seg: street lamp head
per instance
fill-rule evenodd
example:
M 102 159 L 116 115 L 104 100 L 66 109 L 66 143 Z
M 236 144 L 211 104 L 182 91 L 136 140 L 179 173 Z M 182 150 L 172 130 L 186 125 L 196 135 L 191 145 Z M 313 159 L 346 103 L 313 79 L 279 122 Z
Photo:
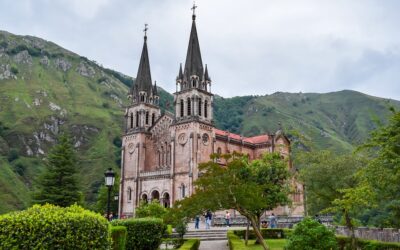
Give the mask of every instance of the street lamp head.
M 104 176 L 105 174 L 105 185 L 110 188 L 111 187 L 114 185 L 115 175 L 115 174 L 111 168 L 110 168 L 105 172 Z
M 119 195 L 117 194 L 114 195 L 114 200 L 117 200 L 115 201 L 119 200 Z

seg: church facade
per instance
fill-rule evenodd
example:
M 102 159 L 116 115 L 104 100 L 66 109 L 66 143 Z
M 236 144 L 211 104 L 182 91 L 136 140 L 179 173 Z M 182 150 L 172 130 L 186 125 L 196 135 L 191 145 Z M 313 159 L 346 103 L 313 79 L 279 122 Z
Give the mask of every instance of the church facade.
M 274 134 L 264 134 L 252 137 L 245 137 L 217 129 L 213 122 L 213 95 L 210 90 L 212 82 L 208 72 L 207 65 L 203 66 L 196 26 L 196 16 L 193 14 L 188 48 L 184 68 L 180 65 L 176 83 L 177 88 L 174 97 L 175 114 L 168 112 L 161 112 L 159 105 L 159 96 L 156 84 L 152 82 L 147 44 L 147 35 L 145 34 L 143 47 L 136 80 L 130 91 L 129 95 L 131 102 L 125 111 L 125 129 L 122 140 L 122 155 L 119 204 L 119 215 L 125 217 L 132 217 L 135 213 L 135 209 L 142 201 L 159 200 L 165 207 L 169 207 L 176 201 L 192 195 L 195 191 L 193 185 L 199 175 L 198 164 L 209 161 L 212 153 L 226 154 L 234 151 L 249 155 L 250 159 L 254 159 L 267 152 L 279 152 L 284 158 L 289 158 L 290 150 L 290 142 L 280 129 Z M 302 186 L 293 180 L 292 206 L 275 208 L 275 214 L 300 215 L 304 213 Z M 289 160 L 288 168 L 293 168 Z

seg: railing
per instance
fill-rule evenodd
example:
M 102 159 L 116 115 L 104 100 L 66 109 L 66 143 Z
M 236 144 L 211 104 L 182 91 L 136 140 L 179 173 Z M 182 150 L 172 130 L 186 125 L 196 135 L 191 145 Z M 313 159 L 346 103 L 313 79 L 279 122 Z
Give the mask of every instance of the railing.
M 388 228 L 375 228 L 361 227 L 357 227 L 359 228 L 355 228 L 355 237 L 363 239 L 374 240 L 382 241 L 387 242 L 400 242 L 400 229 Z M 338 226 L 334 229 L 336 229 L 336 233 L 340 235 L 350 236 L 351 234 L 350 230 L 343 226 Z
M 169 168 L 165 169 L 163 169 L 154 171 L 140 172 L 139 175 L 141 177 L 150 177 L 161 176 L 170 175 L 171 173 L 171 169 Z

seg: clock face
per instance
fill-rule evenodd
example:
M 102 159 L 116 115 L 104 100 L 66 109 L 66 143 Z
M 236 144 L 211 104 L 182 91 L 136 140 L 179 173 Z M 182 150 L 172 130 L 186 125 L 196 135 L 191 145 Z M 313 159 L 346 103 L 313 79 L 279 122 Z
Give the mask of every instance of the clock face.
M 178 142 L 183 145 L 186 143 L 187 139 L 187 137 L 185 133 L 181 133 L 178 137 Z
M 209 135 L 205 133 L 204 135 L 203 133 L 202 140 L 202 141 L 204 145 L 208 145 L 209 141 Z
M 134 144 L 133 143 L 129 143 L 128 145 L 128 149 L 129 153 L 133 153 L 134 151 Z

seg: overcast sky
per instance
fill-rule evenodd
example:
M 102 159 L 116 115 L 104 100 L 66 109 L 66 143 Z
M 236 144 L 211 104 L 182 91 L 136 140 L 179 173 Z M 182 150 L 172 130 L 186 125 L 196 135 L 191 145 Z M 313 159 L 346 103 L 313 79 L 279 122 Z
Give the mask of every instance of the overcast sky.
M 326 92 L 352 89 L 372 95 L 400 100 L 400 0 L 291 0 L 248 0 L 244 1 L 212 0 L 197 0 L 197 25 L 203 61 L 207 64 L 213 82 L 212 91 L 225 97 L 254 94 L 259 95 L 271 94 L 278 91 L 287 92 Z M 65 48 L 96 61 L 105 66 L 135 77 L 142 47 L 144 22 L 149 24 L 148 41 L 152 78 L 157 81 L 158 85 L 171 92 L 175 91 L 175 81 L 179 64 L 185 60 L 191 23 L 191 7 L 194 1 L 184 0 L 0 0 L 0 29 L 22 35 L 34 35 L 56 43 Z

